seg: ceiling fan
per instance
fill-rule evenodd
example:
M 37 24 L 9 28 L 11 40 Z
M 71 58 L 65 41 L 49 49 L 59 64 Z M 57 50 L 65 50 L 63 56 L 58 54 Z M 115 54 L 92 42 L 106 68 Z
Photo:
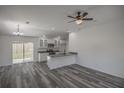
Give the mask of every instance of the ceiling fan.
M 66 16 L 73 19 L 75 20 L 73 20 L 68 22 L 68 23 L 75 22 L 77 22 L 75 23 L 79 25 L 82 24 L 83 21 L 92 21 L 93 19 L 94 18 L 89 18 L 85 17 L 89 14 L 86 12 L 83 13 L 79 11 L 77 13 L 76 11 L 76 16 Z

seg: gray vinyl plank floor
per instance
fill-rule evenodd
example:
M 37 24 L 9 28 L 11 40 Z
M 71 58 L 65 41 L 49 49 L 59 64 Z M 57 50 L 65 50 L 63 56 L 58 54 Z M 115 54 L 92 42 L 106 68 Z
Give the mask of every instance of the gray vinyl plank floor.
M 94 70 L 84 67 L 77 65 L 76 64 L 60 68 L 52 70 L 49 70 L 48 66 L 47 66 L 46 62 L 28 62 L 30 63 L 14 64 L 16 65 L 6 66 L 0 67 L 0 87 L 3 88 L 119 88 L 117 87 L 122 88 L 124 87 L 124 79 L 110 75 Z

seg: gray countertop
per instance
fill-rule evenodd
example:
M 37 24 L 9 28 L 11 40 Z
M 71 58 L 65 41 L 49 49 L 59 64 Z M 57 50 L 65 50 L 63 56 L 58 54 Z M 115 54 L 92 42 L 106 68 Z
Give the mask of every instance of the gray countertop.
M 53 55 L 48 55 L 51 57 L 61 57 L 68 56 L 77 55 L 77 53 L 75 52 L 70 52 L 68 53 L 64 53 L 66 54 L 62 53 Z
M 50 53 L 51 51 L 38 51 L 38 53 Z M 54 50 L 54 51 L 51 52 L 60 52 L 58 50 Z

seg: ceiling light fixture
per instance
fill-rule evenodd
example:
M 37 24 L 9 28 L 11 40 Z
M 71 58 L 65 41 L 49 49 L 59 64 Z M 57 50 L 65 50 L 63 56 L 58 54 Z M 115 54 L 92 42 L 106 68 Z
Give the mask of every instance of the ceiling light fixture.
M 80 23 L 81 25 L 83 21 L 81 20 L 76 20 L 76 22 L 75 20 L 76 24 L 80 25 Z
M 21 32 L 19 30 L 19 23 L 17 26 L 17 32 L 13 32 L 14 35 L 21 36 L 25 34 Z
M 30 24 L 30 22 L 28 21 L 26 21 L 26 24 Z
M 77 22 L 75 23 L 79 25 L 82 24 L 83 21 L 92 21 L 94 19 L 92 18 L 87 18 L 88 13 L 86 12 L 82 13 L 81 11 L 77 11 L 76 14 L 76 16 L 70 16 L 72 15 L 66 16 L 72 19 L 74 20 L 68 22 L 68 23 L 75 22 Z

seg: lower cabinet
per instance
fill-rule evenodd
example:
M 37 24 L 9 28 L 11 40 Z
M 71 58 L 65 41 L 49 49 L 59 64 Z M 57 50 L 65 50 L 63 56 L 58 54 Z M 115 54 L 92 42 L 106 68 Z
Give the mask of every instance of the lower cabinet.
M 38 54 L 39 56 L 39 62 L 47 61 L 47 55 L 48 57 L 49 53 L 40 53 Z

